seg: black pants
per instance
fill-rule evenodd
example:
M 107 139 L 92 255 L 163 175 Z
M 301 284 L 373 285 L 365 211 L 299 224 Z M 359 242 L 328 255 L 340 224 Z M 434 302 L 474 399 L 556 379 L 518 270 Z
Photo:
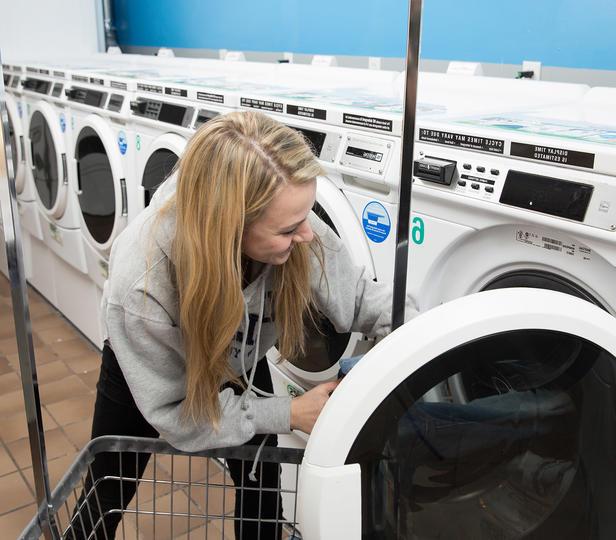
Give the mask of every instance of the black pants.
M 121 487 L 119 481 L 101 480 L 104 476 L 121 476 L 125 478 L 141 478 L 151 455 L 147 453 L 134 454 L 102 453 L 97 455 L 92 465 L 92 477 L 88 476 L 86 483 L 86 491 L 90 490 L 94 480 L 100 479 L 95 491 L 99 500 L 89 497 L 89 509 L 81 511 L 75 521 L 75 540 L 87 539 L 100 516 L 98 504 L 104 516 L 105 534 L 102 525 L 96 528 L 97 534 L 92 537 L 98 539 L 113 538 L 123 515 L 116 510 L 126 508 L 135 494 L 136 486 L 134 482 L 123 481 Z M 136 406 L 112 349 L 106 344 L 103 350 L 101 371 L 98 383 L 92 430 L 92 438 L 104 435 L 118 435 L 159 438 L 159 434 L 144 418 Z M 281 526 L 270 523 L 259 524 L 249 519 L 282 519 L 282 502 L 278 492 L 265 490 L 245 491 L 237 489 L 235 500 L 235 535 L 238 540 L 251 540 L 259 538 L 266 540 L 281 538 Z M 262 463 L 257 470 L 257 482 L 252 482 L 248 477 L 251 467 L 250 463 L 229 459 L 228 464 L 230 474 L 236 486 L 278 488 L 280 480 L 280 468 L 278 464 Z M 260 389 L 272 392 L 272 382 L 266 360 L 257 362 L 254 383 Z M 258 445 L 263 441 L 264 435 L 257 435 L 246 444 Z M 269 446 L 277 446 L 277 437 L 271 434 L 265 443 Z M 229 384 L 239 395 L 243 389 Z M 85 498 L 82 493 L 80 503 Z M 114 508 L 117 513 L 109 513 Z M 68 537 L 74 539 L 69 531 Z

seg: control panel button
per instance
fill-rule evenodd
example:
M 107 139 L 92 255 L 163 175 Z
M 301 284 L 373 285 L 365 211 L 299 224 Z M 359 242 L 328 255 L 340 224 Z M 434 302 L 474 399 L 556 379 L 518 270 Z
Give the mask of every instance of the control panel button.
M 471 170 L 472 167 L 471 164 L 465 163 L 464 165 L 463 163 L 463 168 L 466 170 Z
M 464 187 L 466 186 L 466 181 L 464 180 L 459 180 L 457 183 L 459 186 Z
M 485 171 L 485 167 L 483 166 L 477 166 L 476 170 L 481 173 L 484 173 Z
M 488 193 L 492 193 L 494 192 L 494 188 L 491 186 L 487 186 L 486 185 L 485 190 Z
M 471 184 L 471 188 L 475 190 L 479 190 L 480 186 L 478 185 L 480 184 L 475 183 Z
M 492 175 L 497 176 L 501 173 L 500 172 L 498 169 L 491 169 L 491 171 L 490 171 Z

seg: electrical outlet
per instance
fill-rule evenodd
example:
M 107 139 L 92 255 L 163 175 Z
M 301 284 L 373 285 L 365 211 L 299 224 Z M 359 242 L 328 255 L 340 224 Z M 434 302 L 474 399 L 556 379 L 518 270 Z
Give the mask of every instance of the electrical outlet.
M 528 61 L 524 60 L 522 66 L 522 71 L 533 71 L 533 75 L 532 79 L 537 80 L 541 79 L 541 73 L 542 63 L 539 61 Z

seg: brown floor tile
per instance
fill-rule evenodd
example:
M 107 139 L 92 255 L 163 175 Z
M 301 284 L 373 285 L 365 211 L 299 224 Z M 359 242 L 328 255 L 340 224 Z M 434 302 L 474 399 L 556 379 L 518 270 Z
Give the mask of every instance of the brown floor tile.
M 47 459 L 49 460 L 68 455 L 74 455 L 77 448 L 65 435 L 59 428 L 45 432 L 45 444 Z M 8 444 L 8 449 L 13 458 L 18 464 L 19 468 L 27 468 L 32 465 L 29 441 L 26 437 Z
M 40 317 L 51 314 L 57 314 L 57 311 L 46 301 L 39 297 L 39 299 L 30 298 L 29 305 L 30 314 L 32 321 Z
M 45 364 L 51 362 L 57 361 L 62 359 L 48 346 L 36 346 L 35 349 L 35 359 L 37 367 Z M 10 364 L 14 371 L 18 374 L 20 373 L 20 367 L 18 354 L 12 354 L 7 357 Z
M 7 443 L 23 438 L 28 437 L 28 432 L 26 416 L 25 412 L 22 410 L 16 414 L 3 418 L 0 424 L 0 439 Z M 49 414 L 43 408 L 42 412 L 43 424 L 45 432 L 57 428 L 57 424 Z
M 222 466 L 214 461 L 210 461 L 206 458 L 180 456 L 160 455 L 159 458 L 160 465 L 171 475 L 172 459 L 173 461 L 173 476 L 176 481 L 204 481 L 209 472 L 210 477 L 217 475 L 222 471 Z
M 85 384 L 75 375 L 71 375 L 62 380 L 39 385 L 39 389 L 42 403 L 46 405 L 58 402 L 66 399 L 67 396 L 74 397 L 78 397 L 89 394 L 89 390 Z M 1 400 L 0 402 L 0 409 L 1 407 Z
M 50 345 L 51 349 L 64 360 L 71 358 L 84 356 L 95 350 L 93 345 L 88 344 L 82 337 L 78 337 L 71 340 L 55 343 Z
M 71 442 L 75 445 L 77 449 L 82 449 L 90 441 L 91 435 L 91 419 L 88 419 L 73 423 L 62 428 Z
M 216 515 L 233 514 L 235 501 L 235 488 L 231 478 L 227 473 L 224 478 L 222 472 L 208 480 L 208 486 L 192 486 L 190 492 L 190 498 L 202 512 Z
M 63 325 L 41 330 L 35 330 L 36 334 L 42 342 L 49 345 L 63 342 L 76 339 L 77 335 L 75 330 L 67 325 Z
M 30 490 L 19 472 L 16 472 L 3 476 L 0 482 L 0 515 L 34 502 L 34 498 L 33 494 Z
M 154 540 L 171 540 L 177 536 L 189 530 L 189 523 L 187 517 L 178 516 L 174 517 L 162 515 L 165 512 L 169 513 L 173 508 L 173 513 L 186 513 L 189 508 L 189 501 L 185 494 L 180 491 L 177 491 L 156 499 L 155 516 L 139 514 L 139 530 L 142 537 Z
M 60 328 L 65 329 L 63 328 L 71 329 L 74 335 L 76 332 L 70 324 L 63 317 L 56 313 L 53 313 L 40 316 L 32 321 L 33 331 L 39 334 L 44 330 Z
M 6 356 L 0 356 L 0 375 L 3 375 L 9 373 L 13 371 L 11 365 L 8 360 Z
M 17 354 L 17 343 L 14 335 L 9 336 L 0 340 L 0 354 L 7 356 L 13 354 Z
M 72 372 L 69 370 L 64 362 L 59 360 L 38 366 L 37 367 L 37 375 L 39 384 L 44 384 L 61 380 L 66 380 L 66 378 L 72 375 Z
M 0 396 L 0 417 L 4 417 L 14 415 L 20 411 L 24 411 L 24 405 L 23 394 L 21 390 L 10 392 Z
M 65 360 L 66 365 L 76 374 L 81 374 L 93 371 L 99 371 L 101 366 L 101 354 L 97 351 L 91 351 L 82 355 L 69 358 Z
M 92 392 L 96 392 L 96 387 L 99 377 L 99 370 L 94 370 L 96 371 L 92 371 L 82 374 L 77 375 L 83 382 Z
M 50 482 L 51 490 L 55 489 L 58 483 L 63 477 L 73 464 L 77 455 L 77 451 L 72 455 L 68 455 L 48 461 L 48 471 Z M 34 490 L 34 484 L 33 471 L 31 467 L 21 470 L 26 479 L 28 485 Z
M 5 449 L 3 446 L 0 446 L 0 477 L 9 473 L 16 472 L 17 467 L 14 461 L 9 453 Z M 0 482 L 2 481 L 0 478 Z
M 79 421 L 92 418 L 94 407 L 95 395 L 90 393 L 79 397 L 73 397 L 44 406 L 59 426 L 66 426 Z
M 10 539 L 18 538 L 18 537 L 24 529 L 30 522 L 35 515 L 36 511 L 36 506 L 33 504 L 0 516 L 0 529 L 2 532 L 3 538 Z
M 19 376 L 12 370 L 11 372 L 4 375 L 0 376 L 0 396 L 9 393 L 16 391 L 21 389 L 21 380 Z

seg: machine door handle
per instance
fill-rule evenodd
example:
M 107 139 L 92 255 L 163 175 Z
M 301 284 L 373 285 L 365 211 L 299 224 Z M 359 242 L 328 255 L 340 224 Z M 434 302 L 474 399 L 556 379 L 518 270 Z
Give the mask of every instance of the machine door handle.
M 21 159 L 22 163 L 26 161 L 25 150 L 24 138 L 21 134 L 19 138 L 20 140 Z
M 127 195 L 126 182 L 124 178 L 123 178 L 121 179 L 120 180 L 121 189 L 122 205 L 122 216 L 127 216 Z
M 65 152 L 61 154 L 63 173 L 63 184 L 66 185 L 68 184 L 67 162 L 67 161 Z
M 77 168 L 77 194 L 80 195 L 82 194 L 82 186 L 81 177 L 80 162 L 78 161 L 76 162 Z

